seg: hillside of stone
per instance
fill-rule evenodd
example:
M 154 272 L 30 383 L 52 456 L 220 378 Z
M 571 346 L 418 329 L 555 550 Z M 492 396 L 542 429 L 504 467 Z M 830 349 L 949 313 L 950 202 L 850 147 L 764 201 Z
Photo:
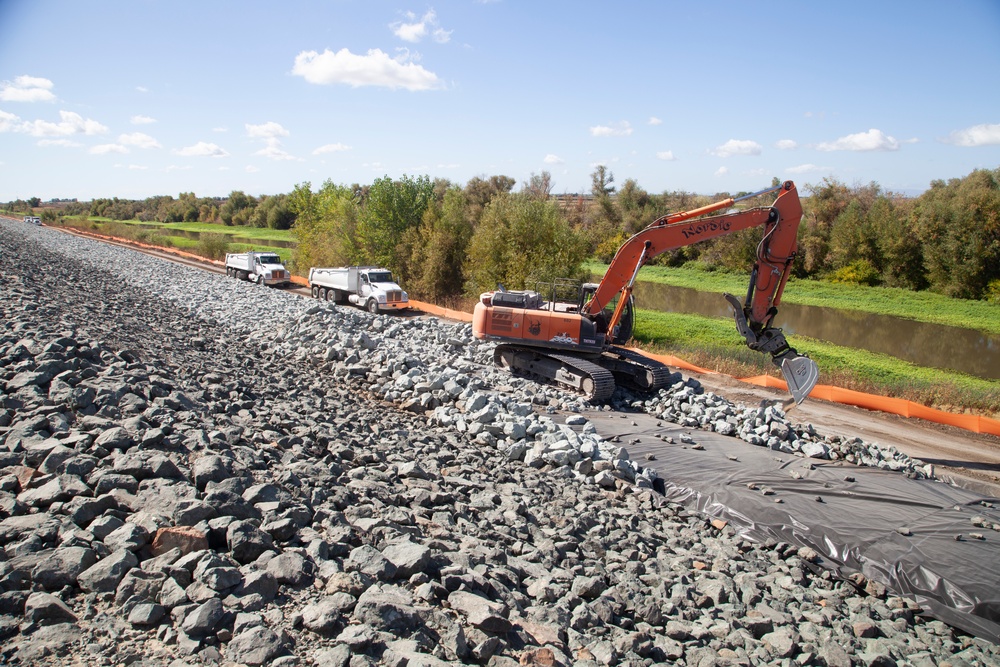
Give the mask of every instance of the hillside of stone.
M 842 582 L 814 564 L 817 554 L 785 544 L 759 544 L 740 537 L 730 528 L 664 501 L 653 490 L 657 479 L 587 423 L 582 399 L 500 374 L 489 366 L 493 348 L 472 338 L 469 327 L 428 318 L 394 318 L 305 299 L 23 223 L 1 221 L 0 252 L 6 258 L 0 295 L 0 663 L 15 665 L 438 665 L 726 665 L 915 666 L 1000 664 L 999 647 L 922 616 L 918 605 L 862 578 Z M 788 448 L 837 450 L 821 436 L 784 428 Z M 681 379 L 656 409 L 691 419 L 678 398 L 698 393 Z M 741 435 L 769 440 L 777 429 L 743 425 Z M 921 467 L 903 460 L 892 465 L 916 474 Z M 707 406 L 723 422 L 726 407 Z

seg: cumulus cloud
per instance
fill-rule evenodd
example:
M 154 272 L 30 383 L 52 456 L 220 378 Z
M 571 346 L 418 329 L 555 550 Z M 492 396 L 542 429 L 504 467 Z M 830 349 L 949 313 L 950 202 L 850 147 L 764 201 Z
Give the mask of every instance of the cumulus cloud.
M 174 153 L 181 156 L 190 157 L 211 157 L 215 158 L 228 157 L 229 153 L 214 143 L 203 142 L 199 142 L 194 145 L 175 150 Z
M 417 43 L 430 35 L 435 42 L 446 43 L 450 40 L 451 31 L 446 31 L 440 27 L 434 10 L 430 10 L 418 19 L 414 12 L 406 12 L 406 20 L 390 24 L 390 28 L 395 36 L 404 41 L 412 43 Z
M 129 134 L 123 134 L 119 136 L 119 143 L 128 146 L 133 146 L 146 149 L 161 148 L 162 146 L 152 137 L 143 133 L 137 132 Z
M 79 148 L 83 146 L 82 143 L 66 139 L 42 139 L 37 142 L 37 146 L 43 147 L 56 146 L 70 148 Z
M 17 115 L 0 110 L 0 132 L 15 132 L 20 131 L 23 123 Z
M 61 122 L 55 123 L 46 120 L 24 121 L 17 130 L 38 137 L 52 137 L 69 136 L 77 134 L 81 134 L 90 136 L 107 133 L 109 128 L 91 119 L 86 119 L 74 112 L 60 111 Z
M 137 125 L 157 123 L 156 119 L 148 116 L 142 115 L 133 115 L 130 120 L 131 123 Z
M 7 81 L 0 83 L 0 101 L 11 102 L 41 102 L 54 101 L 57 97 L 52 93 L 53 83 L 48 79 L 24 75 L 15 78 L 13 82 Z
M 547 154 L 543 160 L 544 164 L 560 164 L 564 163 L 564 160 L 558 156 L 553 154 Z
M 820 172 L 829 171 L 829 167 L 822 167 L 809 163 L 791 167 L 786 169 L 786 172 L 792 174 L 802 174 Z
M 656 117 L 650 117 L 649 121 L 648 119 L 648 124 L 653 126 L 657 126 L 662 124 L 663 122 L 662 120 Z
M 272 160 L 285 161 L 299 159 L 284 150 L 279 142 L 275 139 L 269 139 L 264 147 L 253 154 L 262 156 Z
M 667 150 L 668 151 L 660 151 L 656 153 L 656 158 L 667 161 L 674 161 L 677 159 L 671 151 Z
M 783 139 L 776 142 L 775 146 L 780 150 L 791 150 L 795 149 L 799 146 L 796 141 L 789 139 Z
M 96 145 L 90 148 L 89 152 L 96 155 L 107 154 L 111 153 L 126 154 L 130 151 L 128 149 L 125 145 L 110 143 L 112 144 L 106 144 Z
M 729 173 L 729 169 L 727 167 L 723 166 L 714 172 L 714 176 L 719 177 L 723 176 Z
M 407 53 L 394 59 L 379 49 L 371 49 L 364 55 L 355 54 L 345 48 L 335 52 L 326 49 L 322 54 L 315 51 L 303 51 L 296 56 L 292 73 L 303 77 L 307 82 L 319 85 L 344 84 L 354 87 L 370 86 L 383 87 L 394 90 L 400 88 L 412 91 L 432 90 L 442 88 L 442 83 L 436 75 L 410 60 Z
M 353 147 L 338 143 L 333 144 L 327 144 L 317 148 L 312 151 L 312 155 L 319 155 L 329 153 L 348 151 Z
M 866 132 L 853 134 L 842 137 L 834 141 L 821 143 L 816 146 L 817 150 L 826 151 L 853 151 L 857 152 L 878 151 L 897 151 L 901 143 L 893 137 L 885 134 L 879 130 L 873 128 Z
M 627 120 L 607 126 L 593 126 L 589 128 L 591 136 L 598 137 L 605 137 L 628 136 L 632 134 L 633 129 Z
M 732 139 L 710 151 L 712 155 L 724 158 L 734 156 L 756 156 L 761 154 L 762 150 L 762 146 L 756 142 L 751 140 L 740 140 Z
M 281 136 L 287 137 L 291 133 L 278 123 L 271 121 L 260 125 L 244 124 L 247 131 L 247 136 L 253 138 L 262 138 L 266 139 L 275 138 Z
M 981 124 L 964 129 L 952 132 L 944 142 L 965 147 L 971 147 L 1000 144 L 1000 124 Z

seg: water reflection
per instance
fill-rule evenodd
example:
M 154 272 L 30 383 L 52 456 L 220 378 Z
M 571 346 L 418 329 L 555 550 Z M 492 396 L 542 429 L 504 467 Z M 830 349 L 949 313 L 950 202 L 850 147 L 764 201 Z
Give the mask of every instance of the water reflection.
M 887 354 L 923 366 L 960 371 L 987 379 L 1000 379 L 1000 337 L 972 330 L 918 322 L 893 317 L 811 306 L 782 304 L 774 324 L 789 334 L 799 334 L 827 341 L 839 345 Z M 648 282 L 636 281 L 634 292 L 637 306 L 646 309 L 696 314 L 712 317 L 731 317 L 733 311 L 721 294 Z

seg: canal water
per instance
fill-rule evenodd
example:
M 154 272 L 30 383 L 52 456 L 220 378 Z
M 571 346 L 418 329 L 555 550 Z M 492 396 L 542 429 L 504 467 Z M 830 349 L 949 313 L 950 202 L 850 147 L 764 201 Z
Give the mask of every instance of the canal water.
M 923 366 L 960 371 L 986 379 L 1000 380 L 1000 337 L 977 331 L 851 311 L 783 303 L 773 323 L 790 335 L 798 334 L 849 347 L 887 354 Z M 711 317 L 732 317 L 732 308 L 721 294 L 648 282 L 636 281 L 634 292 L 637 307 L 659 311 L 698 314 Z M 741 302 L 746 294 L 737 294 Z

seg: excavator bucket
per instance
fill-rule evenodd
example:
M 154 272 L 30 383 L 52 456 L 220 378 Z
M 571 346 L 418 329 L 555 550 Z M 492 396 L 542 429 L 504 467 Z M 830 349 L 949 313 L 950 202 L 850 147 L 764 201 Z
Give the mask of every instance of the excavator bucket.
M 817 364 L 808 357 L 792 353 L 781 361 L 780 368 L 789 390 L 796 404 L 800 404 L 809 394 L 818 381 L 819 373 Z

